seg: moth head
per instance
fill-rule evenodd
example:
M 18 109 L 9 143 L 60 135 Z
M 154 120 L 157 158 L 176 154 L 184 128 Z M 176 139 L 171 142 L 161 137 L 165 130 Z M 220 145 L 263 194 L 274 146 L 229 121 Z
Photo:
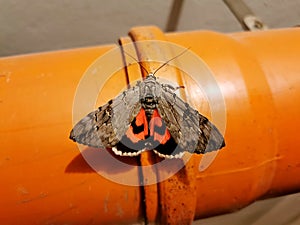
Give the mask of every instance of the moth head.
M 156 78 L 154 74 L 155 73 L 149 73 L 146 77 L 146 79 L 151 79 L 149 80 L 153 79 L 151 80 L 156 80 Z

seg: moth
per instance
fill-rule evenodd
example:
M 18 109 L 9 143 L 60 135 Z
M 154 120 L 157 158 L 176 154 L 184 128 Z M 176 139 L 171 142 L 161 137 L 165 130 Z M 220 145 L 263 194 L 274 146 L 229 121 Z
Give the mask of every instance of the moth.
M 166 62 L 152 73 L 149 73 L 144 80 L 138 81 L 136 85 L 124 91 L 118 96 L 96 110 L 90 113 L 83 118 L 75 125 L 70 134 L 70 139 L 78 143 L 98 148 L 111 148 L 116 155 L 125 156 L 136 156 L 147 150 L 151 150 L 159 156 L 165 158 L 181 158 L 185 151 L 200 154 L 220 149 L 226 145 L 222 135 L 215 125 L 175 94 L 175 92 L 179 87 L 174 87 L 168 84 L 163 84 L 157 81 L 155 73 L 174 58 Z M 143 69 L 146 69 L 140 64 Z

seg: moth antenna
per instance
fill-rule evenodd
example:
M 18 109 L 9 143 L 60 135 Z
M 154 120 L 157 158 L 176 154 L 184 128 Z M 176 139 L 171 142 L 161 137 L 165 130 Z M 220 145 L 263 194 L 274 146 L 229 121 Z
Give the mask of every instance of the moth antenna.
M 182 85 L 180 86 L 178 86 L 174 89 L 176 90 L 180 89 L 184 89 L 186 87 Z
M 147 69 L 143 66 L 141 62 L 140 62 L 134 57 L 123 49 L 124 53 L 126 54 L 130 57 L 136 62 L 140 65 L 140 66 L 147 74 L 148 76 L 150 74 Z
M 160 69 L 166 65 L 171 61 L 177 58 L 182 55 L 192 47 L 189 47 L 187 48 L 179 54 L 172 58 L 168 60 L 159 67 L 154 71 L 153 75 L 156 75 L 154 74 L 160 70 Z

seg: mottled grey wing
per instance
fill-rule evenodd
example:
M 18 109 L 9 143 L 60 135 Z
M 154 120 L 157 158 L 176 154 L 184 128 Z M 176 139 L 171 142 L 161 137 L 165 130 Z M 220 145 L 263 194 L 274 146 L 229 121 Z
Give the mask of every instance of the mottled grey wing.
M 139 98 L 139 88 L 135 86 L 125 91 L 114 99 L 109 101 L 109 102 L 96 110 L 90 113 L 76 124 L 72 130 L 70 134 L 70 139 L 82 144 L 94 147 L 111 147 L 115 146 L 126 132 L 130 125 L 133 120 L 141 109 L 141 106 Z
M 203 153 L 219 149 L 226 145 L 225 144 L 222 134 L 219 131 L 207 118 L 202 115 L 196 110 L 192 108 L 168 88 L 163 87 L 162 96 L 159 98 L 157 107 L 160 115 L 165 123 L 171 135 L 177 144 L 183 149 L 190 152 Z

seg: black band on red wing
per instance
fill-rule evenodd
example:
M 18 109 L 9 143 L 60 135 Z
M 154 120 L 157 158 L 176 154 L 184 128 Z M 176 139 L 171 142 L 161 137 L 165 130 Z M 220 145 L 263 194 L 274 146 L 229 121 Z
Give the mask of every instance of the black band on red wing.
M 138 134 L 142 132 L 144 132 L 144 124 L 143 124 L 139 126 L 136 125 L 136 118 L 134 118 L 134 119 L 131 123 L 131 124 L 133 131 L 134 134 Z
M 135 152 L 143 150 L 145 147 L 145 141 L 143 140 L 137 141 L 139 142 L 134 143 L 125 135 L 121 138 L 120 142 L 117 143 L 115 147 L 119 150 L 123 152 L 123 153 L 128 152 Z
M 172 137 L 164 144 L 160 144 L 157 146 L 155 148 L 156 151 L 164 155 L 172 155 L 174 156 L 182 152 L 184 152 L 184 149 L 180 148 L 179 146 Z
M 158 134 L 163 136 L 164 134 L 165 136 L 166 130 L 166 126 L 164 122 L 162 120 L 162 125 L 160 126 L 155 125 L 154 128 L 154 132 L 158 133 Z

